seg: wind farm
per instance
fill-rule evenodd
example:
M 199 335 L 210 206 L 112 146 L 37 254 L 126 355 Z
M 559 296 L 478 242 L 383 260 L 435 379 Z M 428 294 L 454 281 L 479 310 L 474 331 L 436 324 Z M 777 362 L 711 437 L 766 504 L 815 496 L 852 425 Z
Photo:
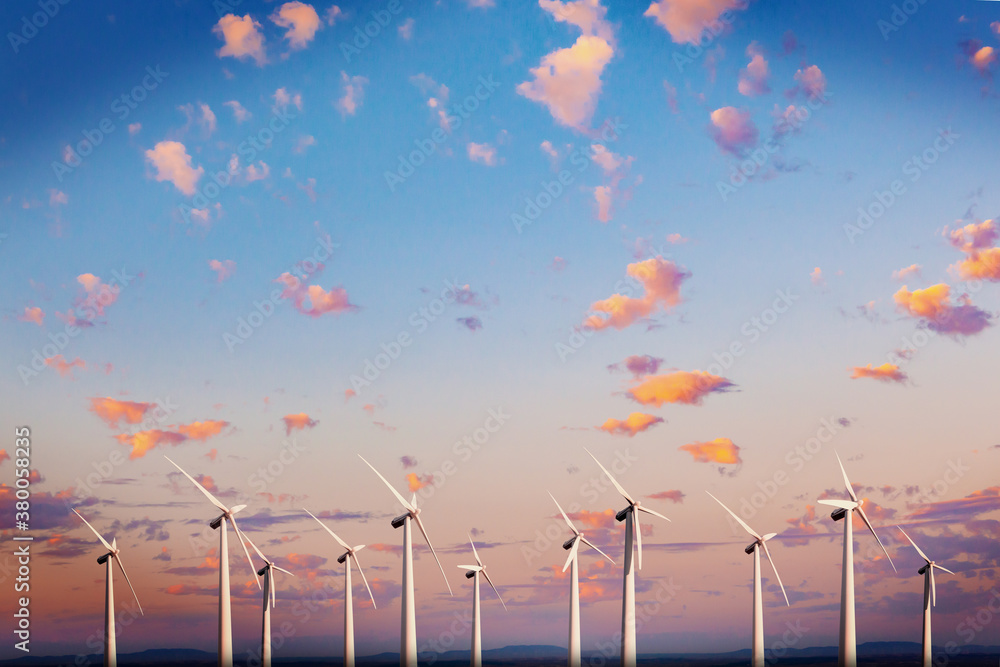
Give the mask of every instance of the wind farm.
M 0 667 L 178 666 L 788 667 L 996 667 L 1000 662 L 1000 449 L 994 385 L 1000 376 L 1000 1 L 512 0 L 215 0 L 163 2 L 8 0 L 0 4 L 0 358 L 0 420 L 8 425 L 0 449 L 0 607 L 8 620 Z

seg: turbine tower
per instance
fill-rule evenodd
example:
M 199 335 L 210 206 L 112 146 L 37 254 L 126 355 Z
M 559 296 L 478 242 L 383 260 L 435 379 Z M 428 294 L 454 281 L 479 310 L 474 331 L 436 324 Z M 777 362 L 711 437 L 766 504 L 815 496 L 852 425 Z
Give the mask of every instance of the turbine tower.
M 139 608 L 140 614 L 144 615 L 139 601 L 120 559 L 120 551 L 117 546 L 115 537 L 110 545 L 78 511 L 71 509 L 97 537 L 101 544 L 109 551 L 97 559 L 97 563 L 105 565 L 106 571 L 105 629 L 104 636 L 104 667 L 116 667 L 117 663 L 114 605 L 113 570 L 112 561 L 116 561 L 131 590 Z
M 414 493 L 411 501 L 407 501 L 368 461 L 358 455 L 376 474 L 390 490 L 406 511 L 406 513 L 392 520 L 391 525 L 395 528 L 403 527 L 402 599 L 401 604 L 401 641 L 400 662 L 402 667 L 417 667 L 417 653 L 414 588 L 412 558 L 411 522 L 416 523 L 437 563 L 451 596 L 453 593 L 440 561 L 428 537 L 420 517 L 421 510 L 416 507 L 416 497 Z
M 852 524 L 853 513 L 856 511 L 877 541 L 894 569 L 891 558 L 875 532 L 862 507 L 864 502 L 857 497 L 840 459 L 837 455 L 844 482 L 852 500 L 826 499 L 818 499 L 818 503 L 838 508 L 830 514 L 834 522 L 845 518 L 844 527 L 843 560 L 842 569 L 842 591 L 838 663 L 839 667 L 856 667 L 857 662 L 856 641 L 854 573 L 853 529 Z
M 466 570 L 466 577 L 473 579 L 473 630 L 471 644 L 471 667 L 482 667 L 481 627 L 479 581 L 480 572 L 494 590 L 505 611 L 506 607 L 498 591 L 487 573 L 477 552 L 470 534 L 470 542 L 477 565 L 458 565 L 460 569 Z
M 907 539 L 917 552 L 925 560 L 925 565 L 919 569 L 918 573 L 924 575 L 923 625 L 922 642 L 922 666 L 927 667 L 932 667 L 931 614 L 931 607 L 936 605 L 936 587 L 934 575 L 934 569 L 939 569 L 950 574 L 955 573 L 929 559 L 926 555 L 905 532 L 901 527 L 896 526 Z
M 763 611 L 760 563 L 760 551 L 762 548 L 771 565 L 783 594 L 787 605 L 791 606 L 775 565 L 766 545 L 767 541 L 775 537 L 778 533 L 769 533 L 762 536 L 757 533 L 736 514 L 711 493 L 706 491 L 709 495 L 731 515 L 756 541 L 745 548 L 745 553 L 753 555 L 753 586 L 752 649 L 752 667 L 764 667 L 765 663 L 763 623 Z
M 197 487 L 222 514 L 208 524 L 214 529 L 220 529 L 219 564 L 219 612 L 218 635 L 218 663 L 220 667 L 233 667 L 229 564 L 227 529 L 227 522 L 231 523 L 238 537 L 240 533 L 234 515 L 247 506 L 243 504 L 228 508 L 222 503 L 190 475 L 168 457 L 164 457 Z M 257 578 L 257 571 L 252 562 L 245 544 L 240 540 L 248 562 L 254 575 L 254 580 L 260 589 L 260 583 Z
M 262 611 L 263 615 L 262 630 L 261 667 L 271 667 L 271 620 L 270 616 L 271 610 L 275 605 L 275 587 L 272 569 L 280 571 L 295 577 L 295 575 L 270 561 L 249 538 L 245 533 L 240 533 L 241 539 L 247 542 L 265 563 L 264 567 L 257 571 L 257 575 L 264 577 Z
M 633 559 L 633 540 L 635 541 L 638 558 L 638 568 L 641 569 L 642 561 L 642 546 L 641 531 L 637 518 L 637 512 L 644 512 L 663 519 L 669 522 L 667 517 L 651 509 L 641 506 L 640 502 L 629 495 L 588 449 L 588 454 L 592 457 L 618 491 L 629 503 L 628 507 L 617 513 L 616 520 L 620 522 L 624 520 L 626 525 L 624 563 L 621 653 L 621 667 L 635 667 L 636 663 L 635 591 L 635 563 Z
M 365 545 L 351 547 L 309 511 L 303 508 L 306 513 L 316 520 L 346 551 L 337 559 L 338 563 L 345 564 L 345 596 L 344 619 L 344 667 L 355 667 L 354 631 L 353 618 L 353 603 L 350 559 L 353 559 L 361 575 L 373 604 L 373 608 L 377 608 L 372 592 L 355 553 L 363 549 Z
M 580 605 L 579 600 L 579 569 L 578 565 L 579 551 L 579 543 L 582 542 L 599 553 L 610 562 L 614 564 L 613 560 L 583 536 L 582 532 L 578 530 L 570 520 L 554 497 L 549 493 L 574 536 L 565 542 L 562 547 L 570 552 L 562 570 L 564 572 L 571 567 L 570 589 L 569 643 L 568 648 L 568 667 L 581 667 Z

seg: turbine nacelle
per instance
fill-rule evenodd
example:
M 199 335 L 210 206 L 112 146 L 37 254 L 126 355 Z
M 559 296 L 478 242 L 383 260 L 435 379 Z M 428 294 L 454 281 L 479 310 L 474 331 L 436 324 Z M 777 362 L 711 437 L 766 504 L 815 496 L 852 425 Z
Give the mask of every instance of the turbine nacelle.
M 841 520 L 845 518 L 847 514 L 847 510 L 842 508 L 838 508 L 831 513 L 831 519 L 836 522 Z
M 106 563 L 108 559 L 114 556 L 114 552 L 108 552 L 97 559 L 97 562 L 102 565 Z
M 575 536 L 564 542 L 562 546 L 566 550 L 571 550 L 578 537 L 579 536 Z
M 929 567 L 930 567 L 934 564 L 933 563 L 929 564 L 926 564 L 918 570 L 918 574 L 922 574 L 921 575 L 925 574 Z
M 615 517 L 617 522 L 621 522 L 625 520 L 632 509 L 633 509 L 631 505 L 630 506 L 618 512 Z
M 257 575 L 259 576 L 263 576 L 268 569 L 270 568 L 270 564 L 268 564 L 263 567 L 257 571 Z
M 349 556 L 350 552 L 346 552 L 339 557 L 338 556 L 337 562 L 340 564 L 344 564 Z
M 405 514 L 397 517 L 392 520 L 391 524 L 394 529 L 398 529 L 404 525 L 405 521 L 411 517 L 410 512 Z

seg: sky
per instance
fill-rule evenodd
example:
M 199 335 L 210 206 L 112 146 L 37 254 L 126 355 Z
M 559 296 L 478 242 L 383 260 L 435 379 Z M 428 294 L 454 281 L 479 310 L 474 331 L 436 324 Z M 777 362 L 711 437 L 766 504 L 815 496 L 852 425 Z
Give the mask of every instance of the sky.
M 999 374 L 1000 234 L 996 172 L 1000 4 L 989 2 L 744 2 L 740 0 L 660 0 L 649 5 L 591 0 L 403 0 L 341 5 L 289 2 L 3 3 L 0 78 L 0 259 L 3 422 L 8 434 L 0 446 L 0 529 L 32 537 L 33 655 L 100 652 L 104 577 L 101 548 L 71 507 L 117 544 L 145 613 L 136 619 L 123 580 L 117 579 L 120 653 L 168 646 L 215 651 L 218 556 L 215 510 L 163 456 L 169 456 L 227 504 L 246 504 L 238 524 L 268 557 L 297 575 L 277 577 L 275 656 L 338 655 L 342 644 L 343 578 L 339 546 L 302 509 L 307 508 L 360 552 L 378 609 L 354 575 L 358 653 L 398 651 L 402 535 L 389 524 L 402 510 L 359 453 L 403 493 L 415 492 L 454 596 L 419 536 L 415 540 L 418 647 L 467 647 L 470 584 L 456 566 L 471 561 L 471 536 L 509 610 L 483 588 L 483 645 L 565 644 L 568 584 L 561 544 L 570 535 L 547 491 L 615 564 L 581 553 L 584 652 L 601 651 L 619 629 L 624 526 L 613 515 L 626 505 L 588 454 L 592 452 L 634 496 L 672 521 L 643 516 L 644 564 L 637 581 L 638 652 L 739 650 L 749 642 L 752 562 L 742 551 L 750 539 L 705 492 L 710 491 L 758 531 L 780 533 L 769 545 L 791 603 L 787 607 L 769 565 L 763 566 L 767 647 L 796 626 L 795 647 L 836 644 L 843 529 L 816 500 L 846 497 L 838 454 L 896 569 L 855 517 L 858 641 L 919 641 L 923 562 L 895 526 L 956 575 L 939 575 L 934 643 L 999 644 L 1000 625 L 968 620 L 1000 591 L 1000 451 L 990 379 Z M 235 653 L 245 658 L 259 641 L 260 593 L 230 530 Z M 31 507 L 28 532 L 15 528 L 15 426 L 30 428 Z M 2 556 L 3 609 L 13 609 L 14 556 Z

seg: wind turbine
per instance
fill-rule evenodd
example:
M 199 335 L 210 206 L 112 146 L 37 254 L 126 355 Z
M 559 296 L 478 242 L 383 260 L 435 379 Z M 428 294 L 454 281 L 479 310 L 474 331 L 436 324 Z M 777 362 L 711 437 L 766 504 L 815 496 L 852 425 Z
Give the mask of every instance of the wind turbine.
M 190 475 L 168 457 L 164 457 L 195 485 L 222 514 L 208 524 L 214 529 L 220 529 L 219 594 L 218 659 L 219 667 L 233 667 L 229 564 L 227 530 L 227 522 L 231 523 L 239 539 L 240 533 L 234 515 L 246 507 L 245 503 L 228 508 L 222 503 Z M 252 562 L 245 544 L 240 540 L 248 562 L 254 575 L 254 580 L 260 589 L 260 583 L 257 579 L 257 571 Z
M 262 633 L 261 667 L 271 667 L 271 622 L 270 613 L 275 604 L 275 586 L 272 572 L 272 568 L 295 577 L 294 574 L 278 566 L 268 559 L 250 539 L 244 533 L 240 533 L 241 541 L 245 540 L 265 563 L 264 567 L 257 571 L 257 576 L 264 576 L 262 614 L 263 612 Z
M 395 528 L 403 527 L 402 599 L 401 610 L 401 642 L 400 661 L 402 667 L 417 667 L 417 653 L 414 588 L 412 558 L 411 520 L 416 523 L 437 563 L 451 595 L 453 593 L 440 561 L 435 552 L 419 516 L 422 511 L 416 507 L 416 494 L 413 494 L 411 501 L 407 501 L 369 462 L 359 455 L 362 460 L 369 466 L 390 490 L 407 512 L 392 520 L 391 525 Z
M 929 559 L 926 555 L 905 532 L 901 527 L 896 526 L 907 539 L 917 552 L 925 561 L 925 565 L 917 572 L 924 575 L 923 627 L 922 642 L 922 652 L 923 658 L 922 663 L 924 667 L 931 667 L 932 663 L 931 622 L 931 607 L 936 605 L 936 588 L 934 574 L 934 569 L 939 569 L 950 574 L 955 573 Z
M 71 509 L 97 537 L 108 552 L 97 559 L 97 563 L 106 565 L 105 631 L 104 636 L 105 644 L 104 663 L 105 667 L 117 667 L 115 622 L 114 613 L 114 596 L 112 560 L 116 561 L 131 590 L 139 608 L 140 614 L 144 615 L 138 599 L 120 559 L 120 551 L 117 546 L 115 537 L 110 545 L 76 509 Z
M 471 648 L 471 667 L 482 667 L 481 631 L 480 608 L 479 577 L 481 572 L 495 592 L 506 612 L 506 607 L 499 593 L 482 564 L 470 535 L 470 542 L 477 565 L 459 565 L 458 567 L 467 571 L 465 576 L 473 580 L 474 593 L 473 598 L 473 630 Z
M 570 596 L 570 609 L 568 663 L 569 667 L 580 667 L 581 662 L 580 617 L 579 590 L 579 569 L 578 565 L 579 551 L 579 543 L 582 542 L 605 557 L 608 561 L 614 564 L 613 560 L 583 536 L 582 532 L 578 530 L 570 520 L 554 497 L 549 493 L 574 536 L 563 544 L 563 548 L 570 551 L 568 558 L 562 570 L 564 573 L 569 566 L 571 570 L 570 583 L 571 587 Z
M 895 571 L 891 558 L 875 532 L 862 507 L 864 500 L 858 500 L 838 454 L 836 456 L 851 500 L 829 499 L 818 499 L 818 503 L 838 508 L 831 513 L 831 517 L 835 522 L 846 518 L 844 525 L 843 559 L 842 570 L 842 591 L 838 663 L 839 667 L 855 667 L 857 663 L 856 644 L 853 532 L 852 523 L 853 512 L 857 511 L 863 521 L 877 541 Z
M 625 538 L 621 653 L 621 663 L 623 667 L 635 667 L 636 661 L 635 593 L 635 570 L 633 558 L 633 538 L 635 541 L 638 554 L 638 568 L 641 569 L 642 561 L 642 547 L 641 530 L 636 516 L 636 512 L 644 512 L 663 519 L 669 522 L 667 517 L 651 509 L 641 506 L 640 502 L 628 494 L 625 490 L 590 452 L 586 450 L 619 492 L 630 505 L 616 514 L 616 520 L 620 522 L 624 520 L 626 524 Z
M 344 667 L 355 667 L 353 613 L 353 603 L 350 559 L 354 560 L 363 579 L 373 604 L 373 608 L 377 608 L 372 592 L 355 553 L 363 549 L 366 545 L 351 547 L 310 512 L 303 508 L 306 513 L 316 520 L 346 551 L 338 559 L 338 563 L 345 564 L 345 599 L 344 622 Z
M 765 543 L 778 533 L 769 533 L 762 536 L 757 533 L 736 514 L 711 493 L 706 491 L 709 495 L 729 513 L 756 541 L 745 548 L 745 553 L 753 555 L 753 573 L 754 578 L 753 599 L 752 644 L 752 667 L 764 667 L 765 663 L 761 582 L 760 561 L 760 551 L 762 548 L 771 565 L 786 601 L 786 605 L 790 605 L 786 593 L 775 565 Z

